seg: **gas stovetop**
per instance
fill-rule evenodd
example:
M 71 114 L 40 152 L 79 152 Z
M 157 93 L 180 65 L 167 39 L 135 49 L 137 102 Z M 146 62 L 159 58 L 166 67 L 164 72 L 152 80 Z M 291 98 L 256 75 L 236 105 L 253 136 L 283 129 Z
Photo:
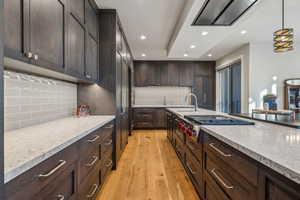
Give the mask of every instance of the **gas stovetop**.
M 256 123 L 252 122 L 246 121 L 233 118 L 220 115 L 186 115 L 185 118 L 200 125 L 253 125 Z

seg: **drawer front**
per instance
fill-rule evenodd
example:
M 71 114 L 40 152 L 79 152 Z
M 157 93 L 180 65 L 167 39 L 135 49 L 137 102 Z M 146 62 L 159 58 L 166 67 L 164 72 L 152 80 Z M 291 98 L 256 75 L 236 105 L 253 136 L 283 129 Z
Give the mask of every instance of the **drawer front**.
M 208 155 L 206 158 L 206 170 L 207 172 L 212 178 L 222 189 L 224 191 L 233 199 L 236 200 L 245 200 L 245 196 L 247 200 L 257 200 L 257 188 L 251 184 L 242 176 L 233 169 L 228 166 L 228 164 L 217 158 L 216 159 L 212 158 Z
M 75 199 L 77 195 L 76 180 L 76 172 L 77 174 L 76 167 L 77 163 L 74 163 L 68 167 L 58 179 L 53 182 L 43 189 L 42 190 L 38 195 L 36 195 L 35 199 L 44 200 L 54 199 L 61 200 L 59 199 L 71 200 Z
M 202 163 L 203 151 L 203 146 L 202 144 L 197 142 L 197 138 L 193 136 L 186 136 L 186 142 L 187 146 L 191 151 L 200 163 Z
M 183 142 L 182 143 L 181 139 L 177 138 L 179 137 L 177 135 L 175 138 L 175 145 L 174 143 L 175 147 L 175 150 L 178 156 L 183 163 L 185 163 L 185 150 Z
M 100 130 L 98 130 L 94 132 L 83 138 L 80 142 L 80 153 L 81 157 L 84 157 L 96 148 L 98 148 L 100 152 L 100 149 L 101 141 Z
M 182 132 L 179 128 L 175 128 L 174 133 L 184 144 L 185 142 L 185 133 Z
M 220 188 L 208 173 L 205 172 L 205 181 L 206 183 L 204 185 L 205 195 L 205 199 L 208 200 L 230 200 L 227 196 Z
M 194 183 L 195 181 L 196 187 L 197 189 L 200 194 L 203 194 L 203 182 L 202 165 L 190 151 L 190 150 L 187 149 L 186 152 L 186 167 L 189 173 L 188 173 L 191 177 L 193 181 Z
M 21 175 L 17 177 L 5 185 L 6 194 L 8 200 L 29 199 L 33 199 L 34 195 L 36 195 L 41 189 L 54 182 L 60 177 L 64 175 L 65 171 L 77 160 L 78 156 L 77 145 L 75 144 L 56 154 L 50 158 Z
M 205 147 L 205 151 L 212 156 L 214 156 L 220 159 L 224 162 L 234 170 L 236 171 L 246 179 L 252 184 L 256 186 L 258 185 L 258 166 L 254 164 L 248 159 L 244 155 L 225 144 L 221 142 L 210 136 L 206 136 L 207 141 Z
M 100 170 L 96 168 L 95 168 L 91 174 L 87 177 L 83 183 L 79 186 L 80 188 L 79 200 L 94 200 L 97 196 L 97 194 L 100 188 L 101 183 L 100 180 Z
M 80 161 L 79 168 L 79 179 L 80 183 L 84 180 L 87 175 L 92 172 L 95 167 L 100 163 L 101 157 L 100 153 L 100 149 L 99 147 L 95 147 L 93 150 L 86 154 L 82 154 Z
M 136 119 L 134 120 L 138 122 L 141 121 L 153 121 L 153 114 L 149 113 L 148 114 L 146 113 L 144 114 L 136 114 L 134 119 Z
M 105 140 L 104 139 L 101 145 L 101 159 L 105 158 L 105 156 L 107 153 L 108 152 L 112 152 L 113 148 L 113 139 L 111 134 L 109 138 L 108 136 Z
M 101 169 L 101 184 L 103 184 L 104 183 L 106 178 L 111 171 L 112 169 L 113 163 L 112 159 L 112 155 L 111 152 L 107 152 L 106 156 L 102 162 Z
M 152 115 L 154 111 L 153 109 L 147 109 L 144 108 L 140 109 L 134 109 L 134 114 L 137 115 L 144 114 L 148 114 Z
M 152 128 L 153 127 L 153 123 L 151 122 L 136 122 L 135 120 L 134 127 L 137 128 Z
M 100 129 L 100 133 L 101 139 L 102 141 L 109 137 L 112 137 L 113 132 L 114 128 L 114 122 L 111 122 L 109 123 Z

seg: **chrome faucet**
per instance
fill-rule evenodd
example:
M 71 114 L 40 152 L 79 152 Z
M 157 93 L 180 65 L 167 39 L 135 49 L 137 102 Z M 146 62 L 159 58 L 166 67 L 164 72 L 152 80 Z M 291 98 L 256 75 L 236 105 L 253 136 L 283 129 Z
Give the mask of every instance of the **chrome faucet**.
M 189 96 L 194 97 L 195 101 L 194 103 L 196 104 L 194 106 L 195 110 L 196 113 L 198 105 L 197 96 L 193 93 L 188 93 L 190 94 L 186 95 L 185 102 L 187 103 L 188 98 Z

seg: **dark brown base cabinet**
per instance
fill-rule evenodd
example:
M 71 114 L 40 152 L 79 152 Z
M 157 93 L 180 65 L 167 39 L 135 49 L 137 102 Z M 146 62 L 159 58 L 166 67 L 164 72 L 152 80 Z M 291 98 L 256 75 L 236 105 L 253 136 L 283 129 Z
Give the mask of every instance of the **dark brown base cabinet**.
M 134 125 L 134 129 L 166 129 L 167 123 L 166 112 L 164 108 L 134 108 L 133 111 L 133 117 Z
M 5 185 L 6 195 L 6 200 L 50 200 L 54 199 L 75 200 L 91 200 L 96 198 L 98 192 L 101 188 L 112 168 L 113 164 L 113 159 L 112 157 L 113 147 L 114 121 L 97 130 L 53 156 L 12 180 Z
M 191 137 L 183 133 L 177 125 L 182 119 L 167 111 L 167 137 L 173 146 L 184 167 L 201 199 L 210 200 L 300 200 L 300 185 L 291 181 L 286 178 L 231 147 L 201 130 L 199 138 Z

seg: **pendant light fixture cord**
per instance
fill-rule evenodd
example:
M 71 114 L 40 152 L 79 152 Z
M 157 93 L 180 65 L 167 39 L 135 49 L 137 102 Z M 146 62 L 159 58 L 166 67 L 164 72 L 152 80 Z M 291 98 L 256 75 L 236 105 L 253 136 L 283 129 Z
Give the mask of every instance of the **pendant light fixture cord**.
M 282 29 L 284 29 L 285 23 L 284 24 L 285 20 L 285 16 L 284 18 L 285 14 L 284 11 L 285 13 L 284 9 L 285 11 L 285 4 L 284 0 L 282 0 Z

